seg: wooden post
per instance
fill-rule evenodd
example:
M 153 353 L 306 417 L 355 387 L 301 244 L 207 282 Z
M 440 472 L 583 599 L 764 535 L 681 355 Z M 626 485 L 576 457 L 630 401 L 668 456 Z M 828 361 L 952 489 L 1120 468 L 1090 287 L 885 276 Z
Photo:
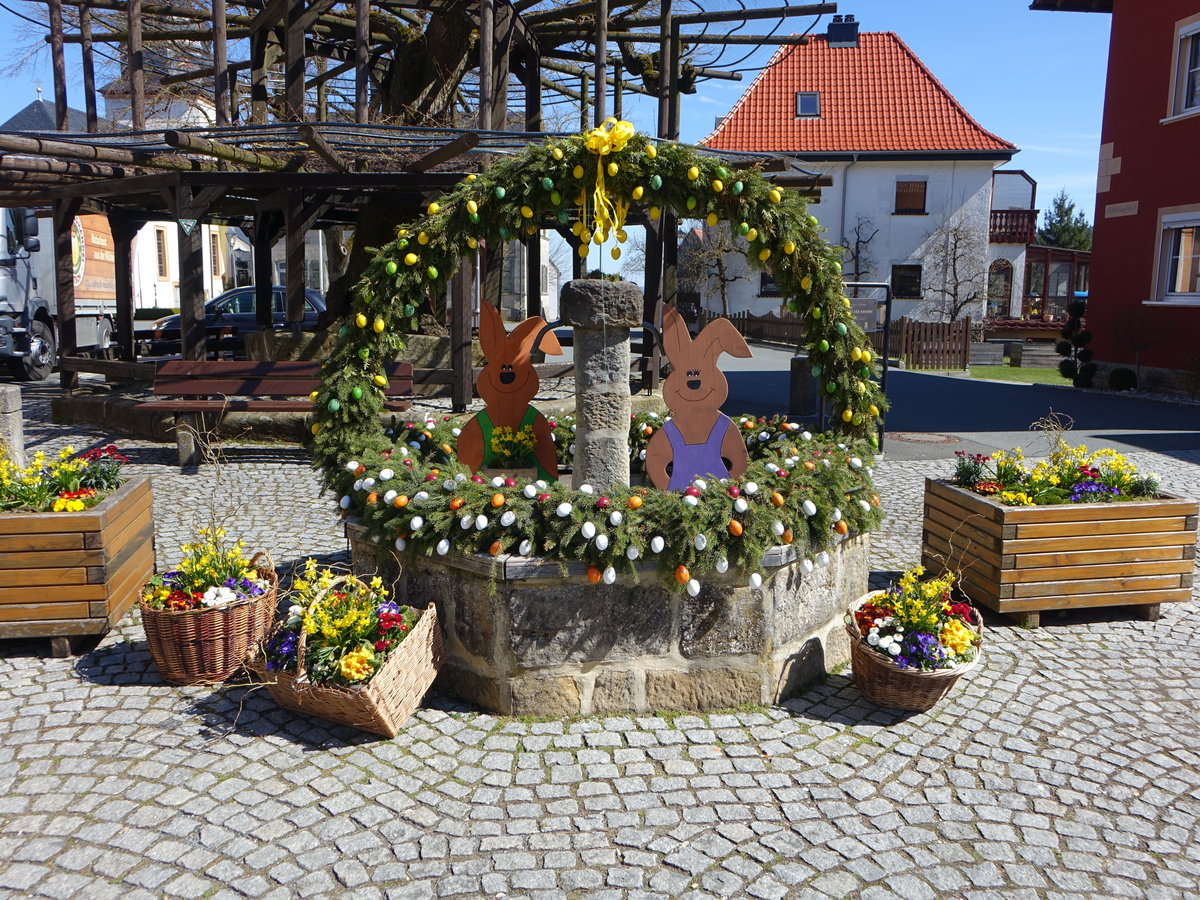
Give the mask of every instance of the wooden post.
M 525 130 L 529 132 L 540 132 L 543 130 L 542 73 L 540 58 L 537 53 L 527 49 L 524 55 L 525 85 Z
M 541 280 L 542 262 L 541 231 L 529 236 L 526 245 L 526 317 L 542 316 Z
M 48 0 L 55 107 L 56 130 L 68 131 L 68 112 L 64 52 L 62 5 L 61 0 Z
M 475 291 L 474 287 L 477 259 L 467 258 L 451 282 L 451 364 L 453 372 L 451 389 L 452 412 L 464 412 L 472 399 L 472 383 L 473 379 L 471 341 Z
M 580 106 L 579 123 L 580 131 L 586 131 L 588 118 L 587 112 L 588 108 L 589 80 L 589 74 L 585 71 L 581 73 Z
M 95 84 L 94 59 L 92 44 L 90 13 L 90 4 L 87 0 L 81 3 L 79 13 L 80 25 L 82 65 L 85 97 L 86 125 L 88 133 L 95 133 L 98 129 L 98 120 Z
M 327 81 L 321 80 L 317 88 L 316 101 L 316 119 L 319 123 L 328 121 L 328 94 Z M 317 57 L 315 61 L 317 71 L 319 75 L 324 74 L 327 70 L 327 60 L 323 57 Z
M 667 127 L 664 137 L 672 141 L 679 140 L 679 119 L 680 27 L 672 18 L 669 31 L 669 52 L 663 54 L 665 62 L 659 77 L 666 86 L 666 121 Z M 664 210 L 662 218 L 662 232 L 660 236 L 663 244 L 663 281 L 662 304 L 675 306 L 677 301 L 678 218 L 675 214 Z
M 253 275 L 255 291 L 256 322 L 260 331 L 267 331 L 273 327 L 273 288 L 275 280 L 272 258 L 272 245 L 276 230 L 274 214 L 259 204 L 255 215 L 253 233 Z
M 594 125 L 599 128 L 606 118 L 607 100 L 607 82 L 608 0 L 596 0 L 596 11 L 595 15 L 596 25 L 594 76 L 595 101 L 594 106 Z
M 130 104 L 132 129 L 136 131 L 146 130 L 145 110 L 145 86 L 143 62 L 141 0 L 127 0 L 127 23 L 128 33 L 127 56 L 127 77 L 130 94 Z
M 250 91 L 251 105 L 250 121 L 254 124 L 267 124 L 268 89 L 267 78 L 269 68 L 268 47 L 269 29 L 261 28 L 250 37 L 251 77 Z
M 304 217 L 303 202 L 303 193 L 299 191 L 289 191 L 286 196 L 284 210 L 286 277 L 285 285 L 286 311 L 285 321 L 293 332 L 299 332 L 304 315 L 305 264 L 305 233 L 302 223 Z
M 369 22 L 369 0 L 355 0 L 355 123 L 366 124 L 368 120 L 368 68 Z
M 305 121 L 305 29 L 302 19 L 304 12 L 304 0 L 288 0 L 285 15 L 285 104 L 291 121 Z
M 623 79 L 624 69 L 622 65 L 618 65 L 614 67 L 613 77 L 614 87 L 614 107 L 613 114 L 619 121 L 623 116 Z
M 136 345 L 133 315 L 134 303 L 132 273 L 132 241 L 140 223 L 111 211 L 108 217 L 114 243 L 114 286 L 116 309 L 116 326 L 117 338 L 120 349 L 120 359 L 131 362 L 136 361 Z
M 229 124 L 229 102 L 230 98 L 227 48 L 226 0 L 212 0 L 215 123 L 218 128 Z
M 479 81 L 479 128 L 482 132 L 491 130 L 495 97 L 494 71 L 495 29 L 495 0 L 480 0 L 480 58 Z
M 190 185 L 180 185 L 174 188 L 177 231 L 180 313 L 181 353 L 182 359 L 203 360 L 206 356 L 206 331 L 204 326 L 203 257 L 199 211 L 194 203 L 193 190 Z
M 72 356 L 77 350 L 77 341 L 72 244 L 72 235 L 74 220 L 81 206 L 81 200 L 77 198 L 53 200 L 53 240 L 54 244 L 56 316 L 58 325 L 58 356 Z M 68 390 L 75 388 L 78 383 L 78 374 L 60 368 L 60 382 L 63 389 Z

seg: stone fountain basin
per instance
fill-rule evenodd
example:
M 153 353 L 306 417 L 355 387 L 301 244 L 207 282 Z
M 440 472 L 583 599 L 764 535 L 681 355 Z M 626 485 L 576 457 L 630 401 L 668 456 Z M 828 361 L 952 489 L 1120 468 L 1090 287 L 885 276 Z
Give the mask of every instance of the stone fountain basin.
M 395 579 L 397 601 L 423 608 L 434 602 L 445 629 L 447 657 L 437 684 L 449 693 L 488 710 L 509 715 L 547 717 L 674 710 L 708 711 L 748 704 L 773 704 L 792 696 L 849 659 L 849 643 L 842 623 L 847 607 L 867 590 L 869 537 L 864 534 L 846 539 L 830 552 L 831 564 L 804 575 L 792 546 L 772 548 L 764 559 L 764 578 L 760 589 L 750 589 L 744 572 L 704 578 L 698 597 L 666 589 L 652 566 L 639 573 L 640 583 L 627 576 L 610 585 L 586 583 L 586 566 L 512 555 L 405 558 L 402 566 L 394 553 L 382 565 L 362 525 L 352 521 L 346 524 L 356 571 L 376 571 Z

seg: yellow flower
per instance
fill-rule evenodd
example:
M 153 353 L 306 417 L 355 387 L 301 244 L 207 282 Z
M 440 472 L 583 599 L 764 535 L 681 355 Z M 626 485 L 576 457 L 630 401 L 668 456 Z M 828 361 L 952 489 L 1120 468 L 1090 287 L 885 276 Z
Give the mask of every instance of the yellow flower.
M 962 656 L 974 646 L 975 636 L 973 632 L 957 619 L 953 619 L 944 626 L 940 635 L 941 643 L 956 655 Z
M 373 655 L 369 649 L 363 647 L 346 655 L 341 661 L 339 667 L 342 677 L 349 681 L 359 681 L 367 678 L 374 672 Z

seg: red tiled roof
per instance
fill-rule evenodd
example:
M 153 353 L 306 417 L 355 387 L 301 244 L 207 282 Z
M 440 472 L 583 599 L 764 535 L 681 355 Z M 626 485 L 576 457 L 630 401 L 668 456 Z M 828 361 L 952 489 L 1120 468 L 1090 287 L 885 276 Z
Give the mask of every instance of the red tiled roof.
M 832 153 L 862 152 L 981 151 L 1016 151 L 1016 146 L 981 127 L 894 32 L 861 33 L 859 47 L 831 48 L 823 35 L 804 45 L 783 45 L 718 127 L 699 143 L 714 149 L 759 152 Z M 820 92 L 820 116 L 815 118 L 795 117 L 796 92 Z

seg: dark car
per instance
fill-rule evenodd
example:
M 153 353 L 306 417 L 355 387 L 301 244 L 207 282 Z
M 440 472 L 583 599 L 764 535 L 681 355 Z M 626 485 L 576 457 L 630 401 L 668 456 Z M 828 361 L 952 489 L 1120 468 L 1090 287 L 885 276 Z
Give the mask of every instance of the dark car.
M 214 330 L 229 328 L 234 336 L 259 331 L 255 309 L 255 287 L 245 286 L 227 291 L 205 304 L 204 326 L 211 334 Z M 315 330 L 318 318 L 326 310 L 324 296 L 316 290 L 306 289 L 302 330 Z M 157 320 L 153 327 L 155 340 L 180 340 L 180 315 L 176 314 Z M 285 287 L 276 286 L 272 288 L 273 294 L 273 326 L 280 329 L 286 325 Z

